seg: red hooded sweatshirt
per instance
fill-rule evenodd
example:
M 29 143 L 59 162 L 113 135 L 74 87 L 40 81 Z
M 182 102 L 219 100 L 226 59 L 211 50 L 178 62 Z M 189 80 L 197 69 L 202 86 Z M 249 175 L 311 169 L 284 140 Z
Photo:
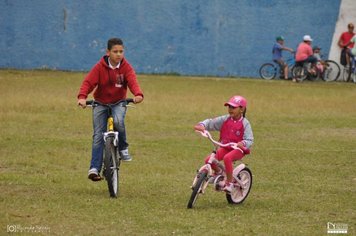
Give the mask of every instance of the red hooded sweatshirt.
M 78 99 L 86 99 L 88 95 L 96 88 L 94 95 L 94 99 L 99 102 L 105 104 L 113 104 L 121 100 L 126 98 L 127 90 L 127 86 L 131 92 L 134 96 L 143 95 L 142 91 L 137 81 L 135 72 L 131 65 L 123 58 L 119 67 L 114 69 L 110 68 L 108 62 L 108 56 L 103 56 L 99 62 L 93 67 L 83 81 L 78 94 Z

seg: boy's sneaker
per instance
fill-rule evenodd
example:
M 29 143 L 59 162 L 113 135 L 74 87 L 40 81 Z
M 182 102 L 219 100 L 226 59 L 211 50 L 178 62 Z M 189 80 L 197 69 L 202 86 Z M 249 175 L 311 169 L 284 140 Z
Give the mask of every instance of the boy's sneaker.
M 91 168 L 88 172 L 88 179 L 91 179 L 93 181 L 99 181 L 101 180 L 101 176 L 99 174 L 97 169 L 95 168 Z
M 129 149 L 125 149 L 120 151 L 120 156 L 122 161 L 132 161 L 132 157 L 129 155 L 128 150 Z
M 227 193 L 231 193 L 233 189 L 233 183 L 226 183 L 223 189 L 223 191 L 225 191 Z

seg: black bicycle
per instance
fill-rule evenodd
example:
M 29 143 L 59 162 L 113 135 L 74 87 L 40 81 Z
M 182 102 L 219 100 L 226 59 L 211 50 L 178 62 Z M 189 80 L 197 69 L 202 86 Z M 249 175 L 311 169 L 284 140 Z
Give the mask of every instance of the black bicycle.
M 355 84 L 356 82 L 356 61 L 355 57 L 350 57 L 350 65 L 344 66 L 343 72 L 343 76 L 342 81 L 347 82 L 351 79 Z
M 118 139 L 119 132 L 115 129 L 114 124 L 114 120 L 112 114 L 112 107 L 118 105 L 126 107 L 129 103 L 133 103 L 135 101 L 130 98 L 128 99 L 122 100 L 114 104 L 102 104 L 94 100 L 86 101 L 87 106 L 95 107 L 99 105 L 109 107 L 108 112 L 107 131 L 103 133 L 104 143 L 105 146 L 103 156 L 103 175 L 107 181 L 109 193 L 110 193 L 110 197 L 116 198 L 119 193 L 119 174 L 121 159 L 119 152 L 120 151 L 118 146 L 119 138 Z

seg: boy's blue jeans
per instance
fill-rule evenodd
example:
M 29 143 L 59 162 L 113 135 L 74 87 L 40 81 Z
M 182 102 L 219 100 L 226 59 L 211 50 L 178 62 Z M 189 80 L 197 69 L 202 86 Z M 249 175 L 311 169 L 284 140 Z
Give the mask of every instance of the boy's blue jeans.
M 93 127 L 94 133 L 93 131 L 92 153 L 92 157 L 90 165 L 90 169 L 95 167 L 99 172 L 101 171 L 103 156 L 104 146 L 103 133 L 107 131 L 108 108 L 109 107 L 99 105 L 93 108 Z M 114 124 L 115 128 L 119 133 L 119 150 L 123 150 L 127 148 L 128 144 L 126 141 L 126 134 L 124 121 L 126 113 L 126 108 L 125 103 L 120 103 L 112 107 L 112 113 L 114 120 Z

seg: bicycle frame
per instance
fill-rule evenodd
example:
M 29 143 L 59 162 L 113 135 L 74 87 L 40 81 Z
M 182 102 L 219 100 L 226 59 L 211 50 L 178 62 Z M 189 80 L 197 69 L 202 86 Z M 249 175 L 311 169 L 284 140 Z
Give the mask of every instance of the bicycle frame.
M 295 58 L 293 57 L 291 57 L 287 59 L 286 58 L 285 62 L 288 67 L 288 70 L 290 74 L 291 72 L 291 71 L 295 64 Z M 282 76 L 283 76 L 284 72 L 283 70 L 277 62 L 273 61 L 272 61 L 276 68 L 276 70 L 279 69 L 278 72 L 279 70 L 279 75 Z
M 107 138 L 113 136 L 114 136 L 114 145 L 117 146 L 118 146 L 118 134 L 119 134 L 115 129 L 114 124 L 114 120 L 112 114 L 112 107 L 119 104 L 123 102 L 125 102 L 127 103 L 126 107 L 131 107 L 128 104 L 133 102 L 133 99 L 124 99 L 126 100 L 121 100 L 118 102 L 114 104 L 101 104 L 101 103 L 94 100 L 90 100 L 86 102 L 87 107 L 88 106 L 95 107 L 99 105 L 105 106 L 109 108 L 108 113 L 109 111 L 107 122 L 107 131 L 103 133 L 104 142 L 106 142 Z
M 103 138 L 105 143 L 107 139 L 107 138 L 113 136 L 114 136 L 114 146 L 118 147 L 118 139 L 119 141 L 118 137 L 119 133 L 116 131 L 114 131 L 114 121 L 112 115 L 109 115 L 107 123 L 108 123 L 108 131 L 103 133 Z
M 265 63 L 260 66 L 259 73 L 261 77 L 261 78 L 269 80 L 269 79 L 273 79 L 278 75 L 279 78 L 284 78 L 284 71 L 279 64 L 275 61 L 270 61 L 272 62 Z M 285 62 L 288 67 L 288 74 L 292 74 L 293 66 L 294 68 L 295 61 L 294 57 L 291 57 L 287 59 L 286 58 Z
M 290 58 L 285 61 L 289 68 L 292 68 L 295 64 L 295 59 L 296 58 L 292 57 Z
M 95 107 L 100 105 L 108 107 L 107 131 L 103 133 L 104 145 L 103 169 L 103 173 L 107 182 L 110 196 L 116 198 L 118 194 L 119 184 L 119 171 L 121 160 L 119 153 L 119 132 L 115 128 L 114 123 L 114 119 L 112 115 L 112 107 L 118 105 L 123 102 L 126 102 L 125 106 L 131 102 L 133 102 L 133 99 L 126 99 L 118 102 L 114 104 L 102 104 L 96 101 L 87 101 L 86 104 L 88 106 Z

